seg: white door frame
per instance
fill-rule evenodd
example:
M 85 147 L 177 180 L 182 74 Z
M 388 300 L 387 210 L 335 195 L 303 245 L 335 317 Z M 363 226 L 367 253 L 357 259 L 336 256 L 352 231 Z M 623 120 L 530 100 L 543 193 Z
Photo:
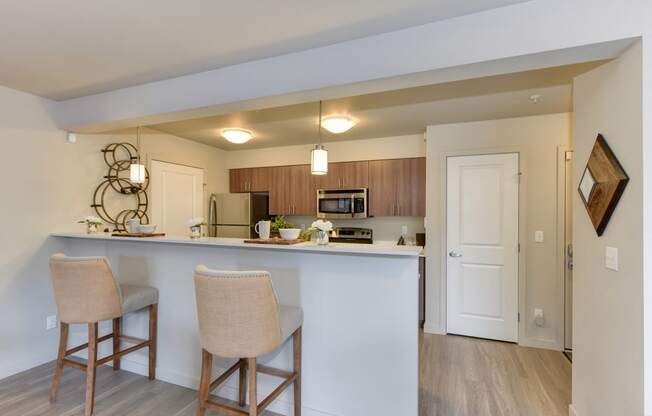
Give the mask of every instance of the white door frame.
M 525 307 L 526 281 L 525 277 L 526 253 L 526 219 L 527 171 L 526 150 L 520 146 L 507 146 L 507 147 L 459 150 L 455 151 L 448 151 L 440 153 L 441 161 L 441 188 L 440 212 L 441 216 L 440 273 L 440 314 L 443 333 L 447 333 L 447 230 L 447 216 L 446 212 L 447 200 L 447 161 L 449 157 L 499 154 L 508 153 L 517 153 L 519 157 L 519 164 L 520 180 L 518 201 L 519 205 L 518 231 L 520 250 L 518 257 L 518 312 L 521 318 L 518 323 L 518 345 L 537 346 L 537 342 L 525 336 Z

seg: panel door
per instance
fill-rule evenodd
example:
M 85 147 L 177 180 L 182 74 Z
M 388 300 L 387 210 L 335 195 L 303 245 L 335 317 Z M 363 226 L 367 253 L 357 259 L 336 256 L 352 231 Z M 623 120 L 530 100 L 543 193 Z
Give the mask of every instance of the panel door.
M 248 186 L 250 192 L 265 192 L 269 191 L 270 181 L 271 168 L 267 167 L 262 167 L 258 168 L 254 168 L 250 169 L 249 180 L 249 188 Z
M 290 186 L 290 167 L 286 166 L 269 168 L 269 213 L 272 215 L 291 215 L 290 205 L 291 207 Z
M 456 334 L 514 342 L 518 340 L 518 225 L 519 161 L 517 153 L 472 156 L 448 157 L 447 163 L 447 332 Z
M 229 188 L 231 193 L 236 193 L 249 192 L 249 188 L 251 180 L 252 169 L 246 168 L 240 169 L 229 169 Z
M 164 232 L 170 235 L 188 235 L 187 223 L 190 218 L 203 217 L 203 181 L 204 173 L 203 169 L 153 160 L 151 164 L 151 205 L 152 223 L 157 225 L 157 231 Z
M 316 182 L 310 170 L 310 165 L 289 166 L 289 181 L 290 185 L 289 189 L 290 197 L 290 215 L 305 216 L 316 216 Z
M 375 216 L 392 216 L 397 215 L 397 197 L 398 181 L 401 164 L 400 160 L 375 160 L 368 162 L 369 182 L 369 205 L 370 215 Z
M 397 211 L 395 215 L 401 216 L 418 217 L 425 217 L 425 202 L 426 186 L 425 182 L 426 176 L 426 158 L 410 158 L 408 159 L 399 159 L 400 165 L 398 172 L 398 186 L 396 190 L 397 196 Z
M 349 189 L 362 188 L 369 188 L 369 161 L 360 161 L 358 162 L 348 162 L 338 163 L 339 175 L 341 179 L 341 188 Z

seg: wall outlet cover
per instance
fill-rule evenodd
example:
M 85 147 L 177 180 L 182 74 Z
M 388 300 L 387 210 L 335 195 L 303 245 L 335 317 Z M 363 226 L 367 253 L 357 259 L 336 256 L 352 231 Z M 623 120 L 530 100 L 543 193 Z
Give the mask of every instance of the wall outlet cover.
M 53 316 L 47 316 L 46 319 L 46 330 L 48 330 L 55 329 L 57 326 L 57 316 L 55 315 L 51 315 Z
M 535 231 L 535 242 L 540 243 L 542 243 L 544 240 L 544 235 L 543 231 L 539 230 L 537 231 Z
M 537 326 L 542 327 L 543 327 L 545 322 L 544 313 L 543 309 L 538 308 L 534 308 L 534 321 Z
M 401 230 L 401 234 L 404 235 L 404 236 L 408 234 L 408 226 L 406 225 L 402 225 Z
M 606 246 L 605 251 L 605 268 L 615 271 L 619 271 L 618 249 L 613 247 Z

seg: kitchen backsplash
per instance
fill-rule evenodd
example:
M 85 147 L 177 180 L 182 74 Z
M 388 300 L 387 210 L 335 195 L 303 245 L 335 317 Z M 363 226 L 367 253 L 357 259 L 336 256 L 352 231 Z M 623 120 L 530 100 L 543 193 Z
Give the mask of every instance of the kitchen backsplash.
M 371 218 L 352 220 L 330 220 L 336 226 L 343 226 L 369 228 L 373 230 L 375 241 L 397 241 L 401 234 L 403 224 L 407 226 L 409 236 L 413 236 L 417 233 L 425 233 L 424 218 L 414 217 L 373 217 Z M 298 228 L 309 227 L 316 218 L 312 217 L 292 216 L 286 218 Z

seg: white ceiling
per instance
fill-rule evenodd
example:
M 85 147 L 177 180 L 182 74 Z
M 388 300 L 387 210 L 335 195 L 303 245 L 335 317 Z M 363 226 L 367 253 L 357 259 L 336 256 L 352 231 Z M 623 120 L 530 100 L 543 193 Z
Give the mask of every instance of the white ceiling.
M 132 1 L 88 0 L 44 0 L 30 1 L 0 0 L 0 57 L 0 85 L 59 100 L 92 94 L 207 70 L 242 62 L 308 49 L 522 2 L 528 0 L 334 0 L 326 1 L 304 0 L 148 0 Z
M 572 91 L 571 84 L 574 77 L 603 63 L 599 61 L 503 75 L 417 87 L 331 100 L 324 102 L 324 116 L 335 114 L 347 114 L 356 119 L 358 124 L 348 132 L 336 136 L 322 129 L 323 142 L 396 136 L 422 133 L 427 125 L 495 119 L 572 111 Z M 318 102 L 310 102 L 301 104 L 152 125 L 154 129 L 227 150 L 246 149 L 316 143 L 318 139 Z M 220 136 L 220 130 L 229 127 L 249 128 L 254 134 L 254 138 L 246 144 L 231 144 Z M 538 104 L 533 104 L 530 98 L 534 93 L 542 96 Z

